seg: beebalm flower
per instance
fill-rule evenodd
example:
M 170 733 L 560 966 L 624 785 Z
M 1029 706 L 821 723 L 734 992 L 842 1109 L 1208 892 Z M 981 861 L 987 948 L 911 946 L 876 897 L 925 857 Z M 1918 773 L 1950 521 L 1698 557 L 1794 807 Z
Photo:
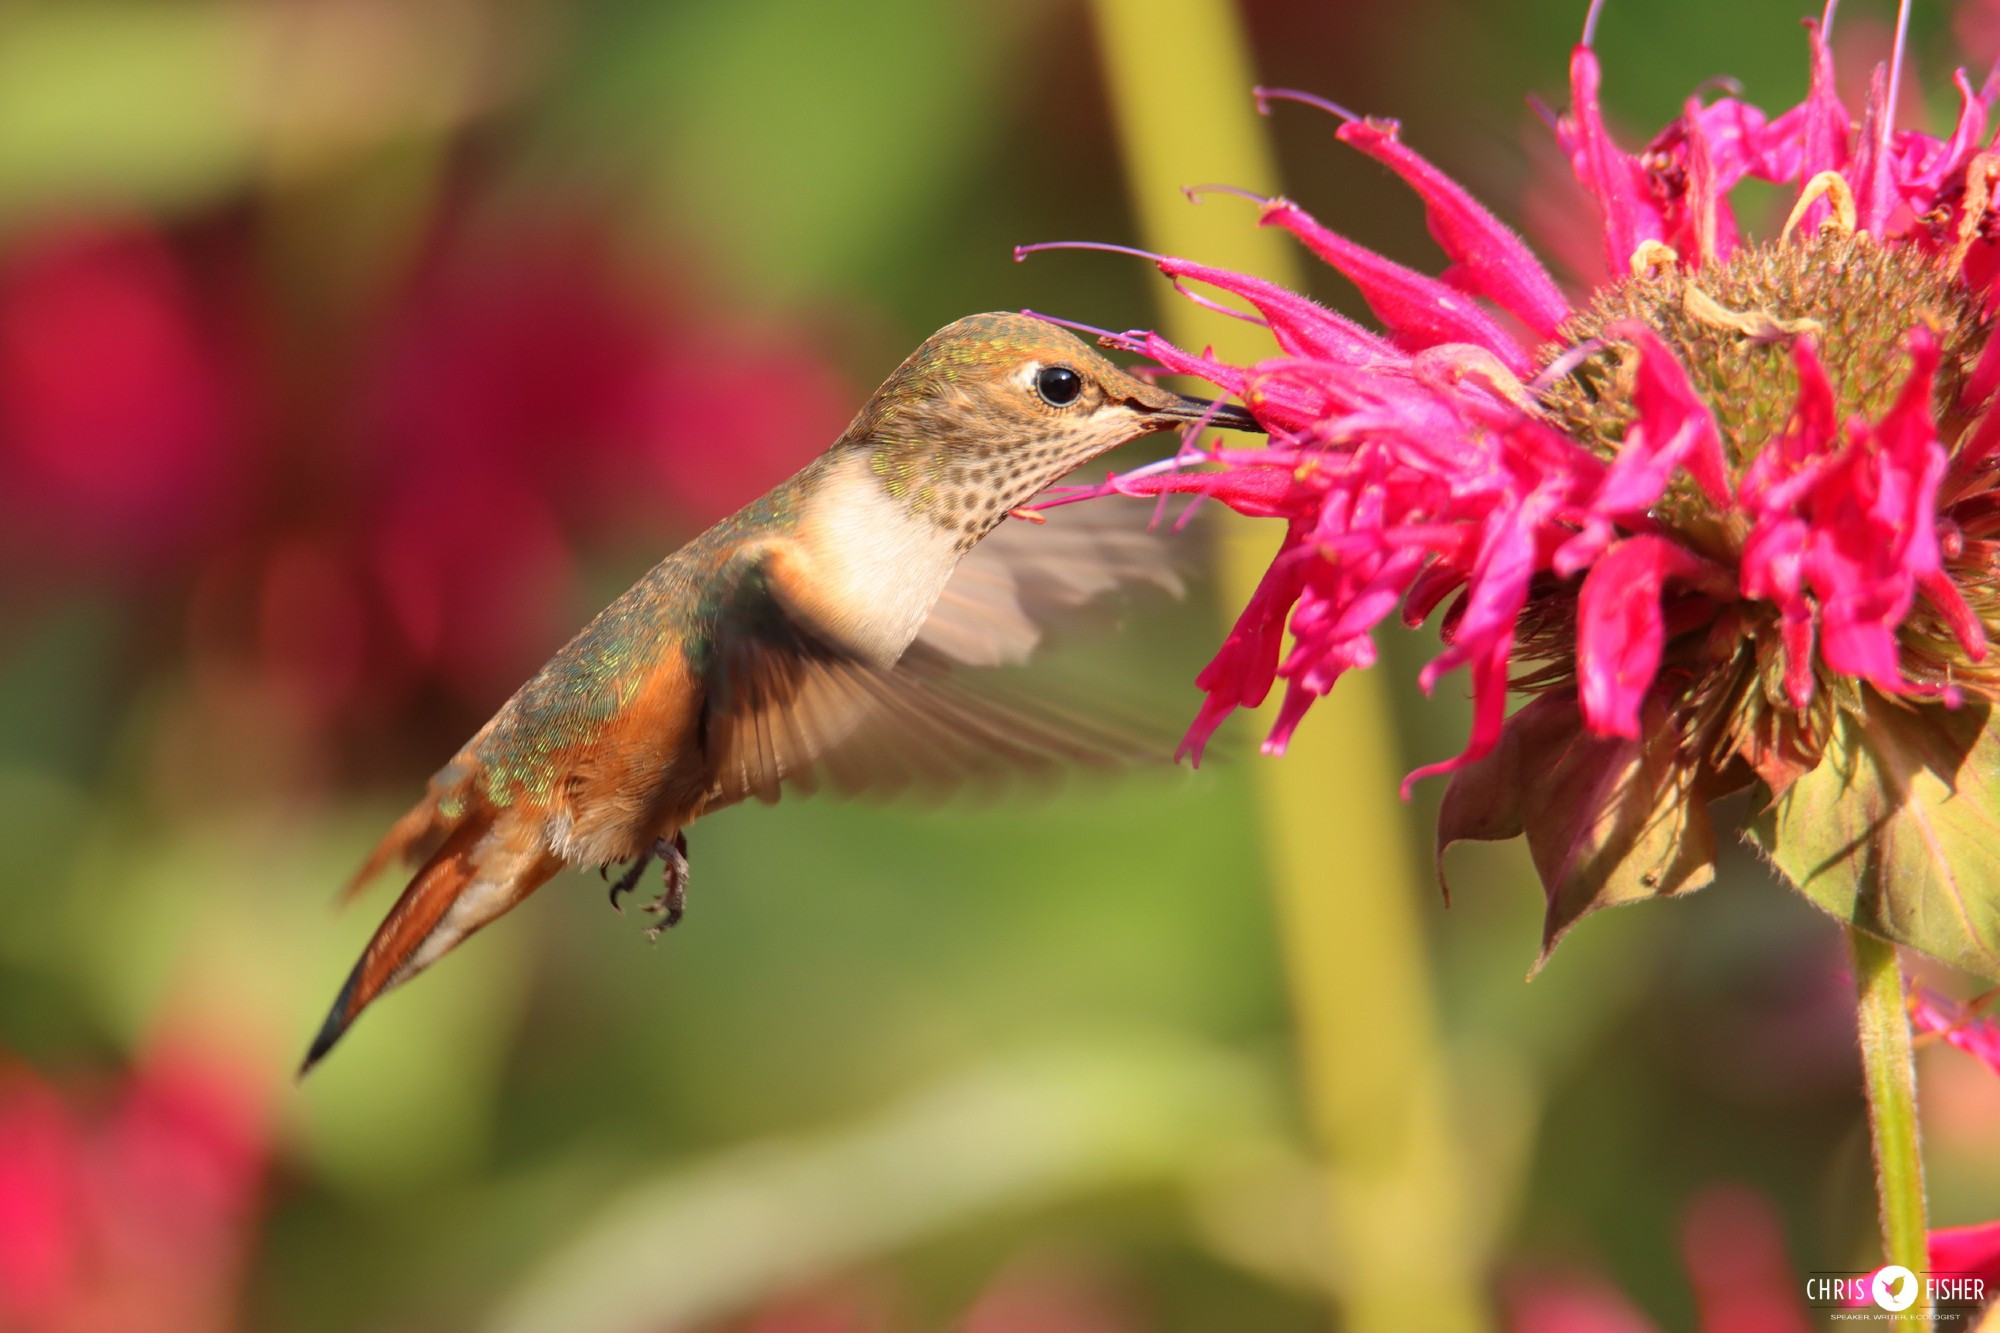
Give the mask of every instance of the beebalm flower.
M 1267 751 L 1282 751 L 1303 714 L 1348 671 L 1375 661 L 1374 629 L 1396 610 L 1411 627 L 1437 618 L 1444 649 L 1421 673 L 1426 691 L 1457 667 L 1469 674 L 1473 721 L 1465 750 L 1410 775 L 1449 774 L 1438 843 L 1525 835 L 1549 897 L 1543 949 L 1593 908 L 1699 888 L 1714 877 L 1713 799 L 1751 789 L 1749 837 L 1811 899 L 1841 920 L 2000 979 L 2000 744 L 1987 724 L 2000 682 L 1988 638 L 2000 621 L 2000 340 L 1991 338 L 2000 266 L 2000 151 L 1983 146 L 1995 91 L 1957 75 L 1957 120 L 1941 137 L 1891 124 L 1900 58 L 1878 70 L 1859 121 L 1837 96 L 1825 22 L 1807 24 L 1812 79 L 1805 101 L 1774 116 L 1734 96 L 1697 99 L 1641 149 L 1621 146 L 1599 109 L 1600 64 L 1587 40 L 1573 51 L 1569 111 L 1553 121 L 1558 143 L 1597 210 L 1609 279 L 1571 300 L 1519 237 L 1400 138 L 1394 122 L 1343 116 L 1337 138 L 1382 163 L 1416 191 L 1448 268 L 1434 277 L 1373 254 L 1280 198 L 1259 200 L 1259 223 L 1287 230 L 1356 285 L 1381 327 L 1371 330 L 1263 280 L 1169 257 L 1156 260 L 1178 287 L 1201 283 L 1247 301 L 1276 344 L 1271 359 L 1241 367 L 1138 333 L 1120 342 L 1240 396 L 1272 436 L 1269 449 L 1219 451 L 1119 477 L 1100 490 L 1204 495 L 1285 524 L 1282 547 L 1199 683 L 1207 698 L 1184 744 L 1196 757 L 1220 720 L 1285 685 Z M 1748 179 L 1791 186 L 1791 214 L 1775 235 L 1745 232 L 1730 197 Z

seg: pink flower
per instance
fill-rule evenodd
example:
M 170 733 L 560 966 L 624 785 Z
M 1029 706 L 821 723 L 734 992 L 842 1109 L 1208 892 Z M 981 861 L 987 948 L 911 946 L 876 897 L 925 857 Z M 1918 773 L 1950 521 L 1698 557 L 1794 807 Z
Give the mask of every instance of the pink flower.
M 264 1104 L 243 1072 L 176 1041 L 160 1045 L 106 1107 L 87 1113 L 25 1070 L 0 1070 L 0 1326 L 23 1333 L 108 1333 L 128 1329 L 212 1333 L 236 1326 L 236 1302 L 266 1159 Z
M 1980 1279 L 1989 1295 L 2000 1291 L 2000 1220 L 1981 1224 L 1932 1230 L 1928 1235 L 1928 1254 L 1932 1273 Z
M 801 332 L 741 318 L 701 302 L 656 270 L 617 255 L 602 215 L 577 202 L 558 219 L 483 208 L 443 210 L 412 238 L 420 253 L 370 282 L 367 301 L 299 300 L 312 284 L 278 280 L 250 216 L 207 218 L 177 230 L 130 217 L 71 220 L 18 229 L 0 243 L 0 579 L 32 599 L 103 568 L 142 586 L 164 643 L 184 624 L 193 682 L 207 707 L 270 739 L 274 704 L 311 740 L 359 745 L 412 733 L 410 707 L 455 730 L 438 700 L 489 701 L 561 641 L 582 550 L 656 541 L 663 517 L 692 531 L 758 494 L 835 437 L 851 409 L 841 379 Z M 220 736 L 230 727 L 212 718 L 195 730 Z
M 1927 1270 L 1919 1279 L 1934 1283 L 1949 1282 L 1957 1285 L 1939 1288 L 1945 1293 L 1937 1302 L 1939 1316 L 1952 1317 L 1967 1315 L 1982 1307 L 1990 1309 L 1996 1292 L 2000 1292 L 2000 1221 L 1958 1227 L 1933 1229 L 1927 1233 Z M 1853 1307 L 1872 1303 L 1856 1296 L 1845 1303 Z M 1862 1288 L 1875 1277 L 1871 1272 Z
M 1726 1184 L 1706 1186 L 1689 1201 L 1680 1220 L 1681 1252 L 1693 1291 L 1700 1333 L 1804 1333 L 1809 1325 L 1801 1296 L 1802 1284 L 1788 1260 L 1780 1217 L 1768 1198 L 1746 1187 Z M 1509 1333 L 1650 1333 L 1654 1326 L 1615 1286 L 1599 1276 L 1542 1269 L 1517 1275 L 1502 1286 Z
M 1989 1016 L 1981 1016 L 1973 1007 L 1956 1003 L 1921 985 L 1913 985 L 1908 993 L 1912 1027 L 1917 1033 L 1935 1035 L 1950 1045 L 1980 1060 L 1996 1073 L 2000 1075 L 2000 1022 Z
M 1987 638 L 2000 617 L 2000 343 L 1992 335 L 2000 150 L 1981 150 L 1994 94 L 1958 76 L 1959 112 L 1941 136 L 1892 125 L 1901 58 L 1877 73 L 1859 119 L 1839 100 L 1825 25 L 1808 23 L 1809 93 L 1776 115 L 1737 98 L 1695 99 L 1642 150 L 1627 150 L 1604 122 L 1599 61 L 1587 40 L 1571 53 L 1570 110 L 1553 121 L 1557 145 L 1596 213 L 1606 277 L 1570 300 L 1519 237 L 1400 139 L 1394 122 L 1342 116 L 1336 137 L 1388 166 L 1416 192 L 1447 267 L 1435 277 L 1375 255 L 1282 199 L 1260 200 L 1258 223 L 1286 229 L 1356 286 L 1381 327 L 1375 333 L 1258 278 L 1159 257 L 1176 286 L 1205 285 L 1246 301 L 1273 337 L 1269 359 L 1239 367 L 1135 333 L 1111 341 L 1238 395 L 1272 435 L 1268 450 L 1185 451 L 1174 470 L 1149 467 L 1086 492 L 1201 495 L 1286 524 L 1280 554 L 1198 683 L 1207 696 L 1183 747 L 1197 757 L 1217 724 L 1282 681 L 1285 695 L 1265 748 L 1282 752 L 1302 715 L 1349 670 L 1375 661 L 1374 630 L 1396 610 L 1413 627 L 1437 615 L 1442 648 L 1420 676 L 1425 690 L 1462 667 L 1473 696 L 1464 750 L 1409 775 L 1453 774 L 1439 838 L 1527 836 L 1552 898 L 1548 941 L 1591 906 L 1696 887 L 1713 873 L 1708 800 L 1755 783 L 1805 825 L 1828 826 L 1805 805 L 1838 797 L 1906 809 L 1912 784 L 1880 767 L 1914 754 L 1951 788 L 2000 686 Z M 1859 893 L 1827 887 L 1821 905 L 1882 933 L 2000 977 L 2000 872 L 1956 939 L 1903 903 L 1874 918 Z M 1746 234 L 1730 205 L 1731 190 L 1752 178 L 1793 188 L 1793 214 L 1779 236 Z M 1804 888 L 1818 864 L 1793 827 L 1759 840 Z M 1832 756 L 1839 771 L 1876 763 L 1858 782 L 1794 785 Z M 1947 865 L 1931 866 L 1943 893 L 1964 888 Z M 1511 695 L 1537 696 L 1510 721 Z
M 0 256 L 0 509 L 14 556 L 51 569 L 79 555 L 145 561 L 180 551 L 217 519 L 241 430 L 230 409 L 231 380 L 217 333 L 196 301 L 193 284 L 159 236 L 132 222 L 108 221 L 51 228 Z

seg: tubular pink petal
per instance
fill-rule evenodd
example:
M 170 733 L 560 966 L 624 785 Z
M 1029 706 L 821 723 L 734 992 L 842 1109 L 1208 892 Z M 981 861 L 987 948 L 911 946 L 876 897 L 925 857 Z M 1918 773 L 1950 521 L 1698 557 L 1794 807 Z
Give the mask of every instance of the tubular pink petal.
M 1996 388 L 2000 388 L 2000 338 L 1988 340 L 1966 381 L 1957 404 L 1959 410 L 1969 415 L 1980 412 L 1992 404 Z M 1964 452 L 1972 452 L 1969 446 Z
M 1786 652 L 1786 693 L 1795 707 L 1805 708 L 1814 694 L 1812 659 L 1814 628 L 1812 609 L 1804 594 L 1803 559 L 1809 531 L 1805 523 L 1795 518 L 1785 518 L 1755 526 L 1746 540 L 1739 562 L 1739 585 L 1744 597 L 1772 602 L 1779 609 L 1781 641 Z
M 1569 152 L 1576 178 L 1597 202 L 1602 222 L 1607 266 L 1611 273 L 1625 273 L 1631 258 L 1643 241 L 1665 239 L 1665 227 L 1658 209 L 1651 201 L 1644 169 L 1638 161 L 1615 147 L 1604 124 L 1599 97 L 1601 71 L 1595 55 L 1586 44 L 1573 49 L 1571 64 L 1572 108 L 1558 132 Z
M 1898 201 L 1892 182 L 1889 146 L 1889 124 L 1892 114 L 1884 69 L 1878 65 L 1871 77 L 1870 94 L 1865 109 L 1858 156 L 1849 177 L 1854 189 L 1857 226 L 1860 231 L 1878 238 L 1883 236 L 1893 210 Z
M 1266 739 L 1260 744 L 1260 752 L 1269 756 L 1281 756 L 1286 752 L 1293 734 L 1312 704 L 1324 692 L 1314 692 L 1296 681 L 1289 682 L 1278 712 Z
M 1206 696 L 1175 753 L 1175 761 L 1186 759 L 1192 767 L 1198 768 L 1205 751 L 1205 747 L 1221 724 L 1237 708 L 1235 703 L 1222 701 L 1214 694 Z
M 1578 597 L 1577 672 L 1579 702 L 1587 726 L 1597 734 L 1636 739 L 1640 736 L 1640 709 L 1658 671 L 1666 632 L 1660 601 L 1666 579 L 1700 574 L 1706 562 L 1663 536 L 1641 535 L 1615 543 L 1600 557 L 1584 580 Z
M 1514 623 L 1525 600 L 1536 563 L 1535 527 L 1554 506 L 1554 496 L 1545 489 L 1517 502 L 1504 502 L 1494 507 L 1485 525 L 1479 552 L 1469 577 L 1467 603 L 1452 643 L 1421 670 L 1420 683 L 1428 691 L 1439 675 L 1460 665 L 1485 659 L 1494 640 L 1511 643 Z
M 1932 1035 L 1986 1064 L 1995 1073 L 2000 1075 L 2000 1022 L 1947 999 L 1924 986 L 1916 984 L 1910 991 L 1911 1025 L 1918 1033 Z M 1988 1267 L 2000 1266 L 2000 1223 L 1992 1223 L 1980 1228 L 1966 1228 L 1962 1230 L 1979 1233 L 1978 1246 Z M 1970 1271 L 1974 1265 L 1961 1257 L 1947 1266 L 1949 1271 Z M 1935 1257 L 1940 1249 L 1939 1240 L 1945 1233 L 1932 1233 L 1932 1252 Z
M 1262 225 L 1279 225 L 1299 238 L 1318 255 L 1354 282 L 1375 314 L 1396 334 L 1399 344 L 1412 350 L 1447 343 L 1471 343 L 1492 352 L 1520 379 L 1533 373 L 1525 350 L 1470 298 L 1444 283 L 1394 263 L 1326 229 L 1288 201 L 1282 201 L 1263 212 Z
M 1721 437 L 1712 414 L 1693 387 L 1676 357 L 1657 333 L 1633 320 L 1608 327 L 1607 333 L 1640 349 L 1633 397 L 1638 417 L 1627 432 L 1592 507 L 1608 516 L 1640 515 L 1658 500 L 1676 468 L 1685 468 L 1711 503 L 1721 510 L 1734 505 Z
M 1408 801 L 1416 783 L 1425 778 L 1453 772 L 1485 756 L 1497 744 L 1505 719 L 1507 672 L 1511 640 L 1504 640 L 1491 644 L 1472 668 L 1473 724 L 1466 749 L 1452 758 L 1418 768 L 1406 776 L 1399 790 L 1403 798 Z
M 1160 270 L 1172 278 L 1198 281 L 1234 294 L 1254 306 L 1268 322 L 1279 344 L 1289 355 L 1336 362 L 1359 363 L 1388 359 L 1401 359 L 1401 353 L 1390 344 L 1342 316 L 1275 283 L 1179 259 L 1159 259 Z
M 1917 588 L 1939 612 L 1970 659 L 1975 662 L 1984 662 L 1988 649 L 1988 640 L 1983 626 L 1956 586 L 1941 569 L 1917 576 Z
M 1929 150 L 1906 165 L 1901 165 L 1901 154 L 1894 155 L 1898 161 L 1898 188 L 1907 202 L 1927 205 L 1943 192 L 1953 177 L 1961 172 L 1984 138 L 1988 112 L 1987 96 L 1974 90 L 1963 68 L 1954 72 L 1953 81 L 1961 100 L 1959 116 L 1949 139 L 1941 142 L 1927 135 L 1915 134 L 1908 136 L 1910 142 Z
M 1790 179 L 1797 173 L 1797 140 L 1783 127 L 1773 126 L 1759 108 L 1726 96 L 1705 106 L 1689 101 L 1683 133 L 1698 133 L 1704 141 L 1714 179 L 1713 187 L 1718 200 L 1746 176 L 1772 181 Z
M 1434 560 L 1417 576 L 1405 598 L 1403 606 L 1403 620 L 1407 626 L 1414 628 L 1422 624 L 1445 598 L 1464 586 L 1468 576 L 1467 571 L 1457 563 Z
M 1553 338 L 1571 310 L 1548 272 L 1523 242 L 1452 179 L 1399 141 L 1395 122 L 1364 120 L 1341 125 L 1336 137 L 1388 166 L 1416 191 L 1425 204 L 1427 225 L 1432 237 L 1470 282 L 1472 290 L 1494 301 L 1543 339 Z
M 1730 257 L 1738 243 L 1734 218 L 1722 193 L 1722 186 L 1696 100 L 1691 99 L 1684 110 L 1688 150 L 1685 168 L 1688 185 L 1682 207 L 1685 215 L 1680 245 L 1696 257 L 1696 268 Z
M 1806 466 L 1827 453 L 1836 434 L 1834 390 L 1810 338 L 1798 338 L 1793 345 L 1793 362 L 1801 383 L 1793 412 L 1778 440 L 1767 446 L 1746 468 L 1738 488 L 1745 504 L 1753 512 L 1782 510 L 1793 503 L 1794 495 L 1812 481 Z
M 1805 20 L 1811 52 L 1811 78 L 1807 100 L 1798 108 L 1800 145 L 1799 165 L 1794 180 L 1809 182 L 1825 171 L 1844 171 L 1850 163 L 1851 119 L 1837 95 L 1832 55 L 1825 30 L 1812 20 Z M 1810 234 L 1829 216 L 1830 206 L 1823 200 L 1815 201 L 1800 218 L 1800 229 Z

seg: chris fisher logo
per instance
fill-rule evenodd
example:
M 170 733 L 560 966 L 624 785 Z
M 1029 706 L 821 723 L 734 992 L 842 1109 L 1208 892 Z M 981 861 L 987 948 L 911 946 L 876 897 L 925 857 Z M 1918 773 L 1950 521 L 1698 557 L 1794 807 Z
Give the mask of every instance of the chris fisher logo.
M 1872 1272 L 1815 1272 L 1807 1278 L 1805 1295 L 1810 1306 L 1836 1312 L 1831 1318 L 1844 1321 L 1878 1320 L 1910 1309 L 1921 1297 L 1934 1322 L 1954 1321 L 1987 1302 L 1986 1281 L 1979 1275 L 1948 1273 L 1917 1273 L 1901 1265 L 1890 1265 Z

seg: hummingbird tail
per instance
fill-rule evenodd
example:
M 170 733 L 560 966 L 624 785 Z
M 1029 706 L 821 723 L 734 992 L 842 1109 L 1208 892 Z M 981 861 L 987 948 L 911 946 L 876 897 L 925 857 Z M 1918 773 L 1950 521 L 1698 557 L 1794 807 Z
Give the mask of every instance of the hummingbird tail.
M 450 795 L 463 804 L 469 800 L 465 790 L 440 790 L 435 784 L 431 791 L 393 824 L 372 850 L 366 860 L 340 891 L 339 900 L 344 903 L 356 897 L 370 882 L 393 862 L 414 865 L 432 856 L 460 824 L 442 812 L 443 797 Z
M 513 810 L 497 811 L 483 807 L 465 814 L 425 861 L 377 929 L 329 1011 L 300 1068 L 300 1078 L 320 1062 L 373 999 L 417 974 L 481 927 L 505 913 L 553 876 L 565 864 L 544 845 L 538 824 Z M 399 846 L 394 829 L 373 858 L 383 860 Z

